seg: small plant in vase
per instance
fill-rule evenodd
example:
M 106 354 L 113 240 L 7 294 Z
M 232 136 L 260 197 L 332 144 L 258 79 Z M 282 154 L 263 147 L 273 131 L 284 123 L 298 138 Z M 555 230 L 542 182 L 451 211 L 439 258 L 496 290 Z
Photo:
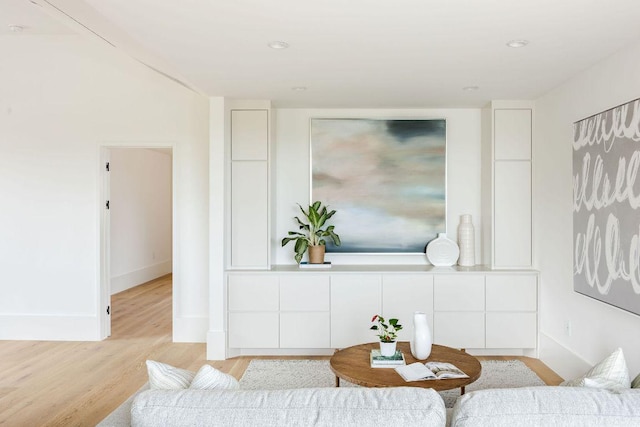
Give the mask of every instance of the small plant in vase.
M 389 357 L 394 355 L 396 351 L 396 347 L 397 333 L 403 328 L 398 319 L 394 318 L 389 319 L 388 322 L 380 315 L 376 314 L 370 321 L 375 324 L 370 327 L 371 330 L 379 331 L 376 335 L 380 338 L 380 349 L 382 356 L 386 356 Z
M 303 222 L 299 217 L 294 217 L 298 225 L 300 231 L 292 231 L 288 232 L 288 237 L 283 238 L 281 244 L 283 247 L 290 242 L 295 242 L 295 254 L 294 259 L 299 265 L 302 260 L 304 254 L 309 250 L 309 264 L 324 264 L 325 246 L 326 242 L 324 238 L 328 236 L 336 246 L 341 246 L 341 241 L 339 235 L 335 233 L 333 224 L 323 228 L 325 224 L 336 212 L 335 210 L 330 210 L 318 200 L 308 207 L 307 211 L 299 204 L 299 208 L 307 222 Z

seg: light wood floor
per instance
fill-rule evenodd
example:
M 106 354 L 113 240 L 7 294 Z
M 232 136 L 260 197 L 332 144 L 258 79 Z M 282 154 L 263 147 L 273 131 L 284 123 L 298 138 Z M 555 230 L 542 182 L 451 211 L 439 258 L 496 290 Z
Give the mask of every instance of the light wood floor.
M 0 341 L 0 425 L 17 426 L 94 426 L 144 384 L 147 379 L 145 360 L 152 359 L 187 369 L 194 370 L 207 363 L 238 378 L 242 376 L 252 357 L 240 357 L 223 361 L 205 361 L 205 344 L 172 343 L 172 287 L 171 276 L 167 276 L 112 296 L 112 337 L 100 342 Z M 537 359 L 519 357 L 548 384 L 557 385 L 562 379 Z M 483 357 L 479 359 L 512 359 L 515 357 Z M 328 359 L 320 356 L 303 358 Z

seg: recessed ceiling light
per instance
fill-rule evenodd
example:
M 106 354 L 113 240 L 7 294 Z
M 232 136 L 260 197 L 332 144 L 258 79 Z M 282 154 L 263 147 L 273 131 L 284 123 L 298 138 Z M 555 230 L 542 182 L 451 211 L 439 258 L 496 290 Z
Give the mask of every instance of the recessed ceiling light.
M 529 44 L 529 42 L 528 40 L 520 39 L 515 39 L 517 40 L 512 40 L 506 43 L 507 46 L 513 48 L 520 48 L 525 46 Z
M 298 91 L 300 92 L 302 91 L 306 91 L 307 89 L 307 87 L 301 86 L 295 86 L 297 87 L 292 87 L 293 92 L 294 91 Z
M 18 25 L 10 25 L 8 26 L 11 32 L 21 32 L 24 30 L 24 26 Z
M 285 42 L 281 41 L 273 41 L 268 43 L 268 46 L 273 49 L 285 49 L 289 47 L 289 44 Z
M 463 87 L 463 90 L 466 91 L 475 91 L 479 89 L 479 87 L 477 86 L 467 86 Z

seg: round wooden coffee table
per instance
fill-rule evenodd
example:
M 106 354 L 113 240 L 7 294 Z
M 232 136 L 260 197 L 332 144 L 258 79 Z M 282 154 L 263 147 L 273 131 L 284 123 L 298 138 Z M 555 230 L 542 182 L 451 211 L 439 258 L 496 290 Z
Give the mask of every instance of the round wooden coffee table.
M 370 350 L 379 348 L 379 342 L 353 346 L 338 351 L 330 358 L 330 366 L 336 377 L 336 386 L 339 386 L 339 379 L 343 379 L 358 385 L 369 387 L 399 387 L 403 386 L 429 388 L 439 391 L 460 388 L 464 394 L 464 386 L 470 384 L 478 379 L 481 373 L 481 366 L 479 360 L 463 351 L 448 347 L 434 344 L 430 355 L 428 359 L 420 361 L 424 363 L 431 361 L 448 362 L 455 365 L 469 376 L 469 378 L 413 381 L 407 382 L 392 368 L 370 368 Z M 418 361 L 411 355 L 409 342 L 398 342 L 397 349 L 403 352 L 407 365 Z

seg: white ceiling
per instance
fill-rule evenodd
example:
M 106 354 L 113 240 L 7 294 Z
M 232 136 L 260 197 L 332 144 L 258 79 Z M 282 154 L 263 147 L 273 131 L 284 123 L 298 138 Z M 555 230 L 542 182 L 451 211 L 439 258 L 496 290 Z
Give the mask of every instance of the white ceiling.
M 316 0 L 36 0 L 0 0 L 0 35 L 15 36 L 63 32 L 61 25 L 46 16 L 43 10 L 63 22 L 88 29 L 129 54 L 208 95 L 248 99 L 271 99 L 278 107 L 349 107 L 388 108 L 480 107 L 493 99 L 534 99 L 578 73 L 627 45 L 640 42 L 640 0 Z M 530 45 L 519 49 L 507 48 L 506 42 L 513 39 L 528 39 Z M 29 28 L 19 34 L 7 32 L 8 24 L 24 24 Z M 288 42 L 289 49 L 273 50 L 267 43 L 275 40 Z M 464 91 L 464 86 L 479 86 L 477 91 Z M 305 91 L 291 90 L 298 86 L 307 87 Z

